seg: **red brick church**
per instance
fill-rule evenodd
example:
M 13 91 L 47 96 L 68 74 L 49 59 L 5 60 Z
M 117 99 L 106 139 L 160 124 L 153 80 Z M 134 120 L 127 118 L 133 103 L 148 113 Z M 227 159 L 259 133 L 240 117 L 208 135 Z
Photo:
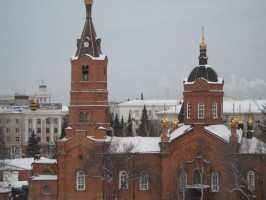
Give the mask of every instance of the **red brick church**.
M 86 12 L 86 20 L 81 37 L 78 41 L 76 55 L 71 60 L 71 84 L 69 114 L 69 127 L 65 129 L 66 135 L 64 139 L 57 141 L 57 163 L 33 163 L 32 176 L 29 180 L 29 200 L 41 199 L 46 200 L 114 200 L 118 199 L 129 200 L 141 200 L 145 199 L 164 200 L 172 200 L 187 199 L 191 200 L 204 199 L 216 200 L 257 199 L 266 199 L 266 144 L 253 137 L 252 119 L 248 119 L 248 130 L 243 130 L 243 123 L 239 117 L 232 118 L 230 130 L 223 123 L 222 114 L 224 80 L 220 78 L 212 67 L 207 64 L 207 47 L 203 36 L 200 48 L 199 65 L 194 68 L 184 82 L 183 102 L 184 108 L 184 123 L 180 124 L 177 117 L 173 123 L 174 127 L 170 129 L 168 120 L 165 116 L 162 120 L 162 137 L 112 137 L 112 131 L 109 121 L 109 109 L 107 85 L 107 71 L 108 59 L 101 51 L 101 41 L 96 34 L 91 17 L 92 0 L 85 0 Z

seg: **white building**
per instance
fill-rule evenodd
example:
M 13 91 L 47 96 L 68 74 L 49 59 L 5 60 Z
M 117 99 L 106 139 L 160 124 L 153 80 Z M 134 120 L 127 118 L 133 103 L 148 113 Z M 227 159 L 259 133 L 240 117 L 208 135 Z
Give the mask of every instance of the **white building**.
M 0 107 L 0 127 L 1 127 L 5 137 L 7 153 L 9 157 L 22 157 L 26 155 L 26 150 L 28 141 L 31 134 L 34 131 L 41 146 L 41 153 L 46 155 L 51 154 L 55 145 L 55 141 L 60 137 L 61 133 L 61 129 L 64 117 L 68 114 L 68 108 L 64 107 L 60 104 L 39 104 L 40 108 L 35 111 L 31 111 L 28 106 L 18 106 Z
M 133 135 L 135 136 L 137 135 L 141 117 L 144 106 L 145 104 L 149 120 L 157 120 L 158 118 L 156 114 L 157 112 L 169 109 L 171 107 L 177 106 L 179 104 L 179 100 L 131 100 L 133 101 L 129 101 L 122 103 L 118 104 L 118 115 L 120 119 L 123 117 L 125 122 L 126 122 L 130 113 L 133 120 L 132 127 L 133 131 Z
M 39 89 L 32 98 L 34 102 L 39 103 L 51 103 L 51 97 L 52 97 L 51 93 L 48 92 L 47 87 L 46 85 L 42 84 L 40 86 L 39 84 Z

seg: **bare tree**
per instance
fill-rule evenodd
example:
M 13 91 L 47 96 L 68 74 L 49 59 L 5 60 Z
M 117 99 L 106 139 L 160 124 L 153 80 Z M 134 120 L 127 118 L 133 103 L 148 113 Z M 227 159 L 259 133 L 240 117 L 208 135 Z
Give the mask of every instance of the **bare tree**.
M 89 151 L 90 158 L 85 164 L 85 168 L 88 169 L 88 176 L 91 178 L 96 178 L 102 180 L 104 183 L 104 199 L 110 199 L 115 200 L 119 199 L 121 192 L 122 191 L 127 189 L 130 182 L 137 180 L 146 182 L 151 180 L 152 176 L 148 169 L 144 166 L 140 166 L 136 167 L 134 164 L 134 159 L 136 159 L 134 152 L 138 149 L 137 145 L 131 142 L 126 142 L 114 141 L 111 143 L 105 143 L 102 149 L 94 149 Z M 123 176 L 121 180 L 121 172 L 125 172 Z M 147 172 L 144 176 L 142 172 Z

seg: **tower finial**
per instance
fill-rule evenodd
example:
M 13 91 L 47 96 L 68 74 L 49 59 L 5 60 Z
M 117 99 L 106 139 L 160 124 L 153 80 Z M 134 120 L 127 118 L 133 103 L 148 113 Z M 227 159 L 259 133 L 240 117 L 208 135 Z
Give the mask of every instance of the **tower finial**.
M 93 4 L 93 0 L 84 0 L 85 4 L 88 5 L 90 4 L 91 6 Z
M 206 46 L 204 39 L 205 41 L 204 32 L 204 28 L 202 25 L 202 41 L 200 45 L 200 50 L 206 50 L 207 48 L 207 44 Z

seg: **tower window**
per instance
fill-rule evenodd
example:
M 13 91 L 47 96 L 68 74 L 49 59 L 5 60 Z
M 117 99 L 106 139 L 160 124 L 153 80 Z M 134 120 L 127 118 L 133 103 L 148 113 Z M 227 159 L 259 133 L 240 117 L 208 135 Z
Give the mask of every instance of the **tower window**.
M 213 172 L 212 175 L 211 185 L 211 189 L 214 193 L 215 192 L 219 191 L 219 176 L 218 172 Z
M 87 65 L 85 66 L 84 64 L 82 67 L 82 81 L 88 81 L 89 79 L 89 66 Z
M 193 176 L 193 184 L 202 184 L 202 171 L 200 169 L 196 169 L 195 171 L 194 169 Z
M 86 119 L 86 124 L 89 124 L 90 122 L 90 112 L 86 112 L 85 121 Z
M 187 103 L 187 119 L 190 119 L 191 117 L 191 104 L 189 103 Z
M 198 118 L 200 119 L 204 119 L 204 104 L 203 103 L 199 103 L 198 106 Z
M 212 106 L 212 114 L 213 118 L 217 118 L 218 117 L 217 110 L 217 104 L 215 101 Z
M 79 123 L 84 123 L 84 113 L 82 112 L 80 112 L 79 117 Z

